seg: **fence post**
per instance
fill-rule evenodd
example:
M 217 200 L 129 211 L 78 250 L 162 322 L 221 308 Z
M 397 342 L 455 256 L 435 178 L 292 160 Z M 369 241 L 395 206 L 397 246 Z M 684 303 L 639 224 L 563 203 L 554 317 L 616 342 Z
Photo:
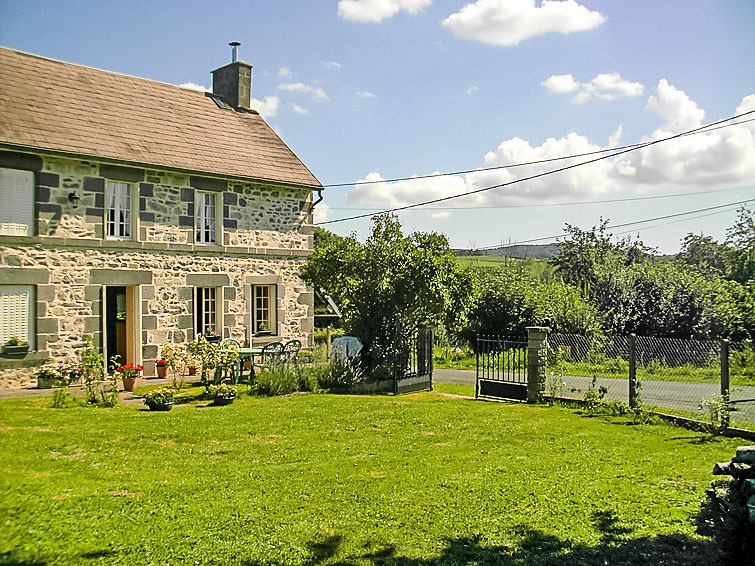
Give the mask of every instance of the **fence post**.
M 330 359 L 331 351 L 331 327 L 329 324 L 326 330 L 326 358 Z
M 730 376 L 729 371 L 729 341 L 725 339 L 721 341 L 721 360 L 720 358 L 721 373 L 720 388 L 721 394 L 726 404 L 726 411 L 724 411 L 721 424 L 724 428 L 730 426 L 729 403 Z
M 528 337 L 527 360 L 527 403 L 536 403 L 540 401 L 544 393 L 546 377 L 547 337 L 550 328 L 546 327 L 527 327 Z
M 479 365 L 480 347 L 479 336 L 477 334 L 475 344 L 475 358 L 476 362 L 475 375 L 475 400 L 479 397 Z
M 628 336 L 629 378 L 629 407 L 634 410 L 640 406 L 637 389 L 636 362 L 636 335 L 633 333 Z

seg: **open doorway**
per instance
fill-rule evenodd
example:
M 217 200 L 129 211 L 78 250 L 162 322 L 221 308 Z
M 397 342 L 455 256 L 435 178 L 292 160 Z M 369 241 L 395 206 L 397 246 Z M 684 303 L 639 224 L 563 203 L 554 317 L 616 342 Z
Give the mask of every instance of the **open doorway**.
M 138 287 L 130 286 L 105 286 L 104 291 L 104 303 L 103 322 L 105 337 L 105 353 L 108 369 L 111 369 L 112 359 L 117 355 L 117 365 L 122 365 L 129 362 L 140 363 L 141 359 L 138 346 L 137 317 L 133 306 L 137 303 Z

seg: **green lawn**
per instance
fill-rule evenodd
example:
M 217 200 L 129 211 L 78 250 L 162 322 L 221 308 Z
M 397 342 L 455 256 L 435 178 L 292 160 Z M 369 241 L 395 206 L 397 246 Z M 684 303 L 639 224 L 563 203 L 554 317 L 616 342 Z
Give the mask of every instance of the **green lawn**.
M 300 564 L 384 564 L 407 566 L 446 564 L 561 565 L 565 564 L 710 565 L 714 551 L 709 541 L 696 535 L 693 521 L 710 480 L 713 462 L 731 459 L 740 440 L 714 439 L 665 425 L 633 425 L 619 418 L 590 417 L 565 408 L 488 403 L 424 394 L 406 397 L 374 396 L 297 395 L 283 398 L 241 398 L 229 407 L 207 407 L 198 402 L 166 413 L 151 413 L 139 407 L 49 409 L 50 397 L 0 401 L 0 564 L 215 564 L 219 565 Z

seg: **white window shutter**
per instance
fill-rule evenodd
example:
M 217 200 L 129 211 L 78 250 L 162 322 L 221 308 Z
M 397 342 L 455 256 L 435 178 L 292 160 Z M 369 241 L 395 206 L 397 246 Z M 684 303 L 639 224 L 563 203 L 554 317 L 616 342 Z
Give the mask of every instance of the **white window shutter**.
M 33 235 L 34 215 L 34 175 L 33 171 L 0 168 L 0 201 L 2 205 L 0 209 L 0 235 L 13 235 L 28 236 Z
M 33 309 L 34 305 L 33 296 L 34 298 L 33 285 L 0 285 L 0 343 L 4 343 L 14 336 L 26 341 L 33 347 L 34 339 L 34 314 Z

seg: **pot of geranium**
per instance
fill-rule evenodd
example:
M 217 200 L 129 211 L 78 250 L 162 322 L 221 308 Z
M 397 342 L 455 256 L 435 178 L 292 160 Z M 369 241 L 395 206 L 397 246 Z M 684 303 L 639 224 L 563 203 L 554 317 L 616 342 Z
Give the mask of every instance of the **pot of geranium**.
M 3 348 L 3 354 L 7 356 L 16 357 L 22 357 L 28 352 L 30 347 L 28 342 L 16 336 L 13 336 L 4 343 Z
M 166 378 L 169 370 L 167 361 L 164 357 L 156 361 L 156 366 L 157 376 L 160 378 Z
M 145 403 L 151 411 L 170 411 L 174 405 L 175 397 L 174 391 L 166 387 L 162 387 L 151 391 L 145 394 L 144 399 Z
M 237 393 L 237 387 L 229 384 L 221 383 L 223 384 L 214 384 L 209 386 L 208 393 L 213 402 L 214 405 L 229 405 L 233 402 Z
M 135 388 L 136 382 L 139 374 L 143 369 L 143 365 L 136 365 L 132 362 L 119 367 L 116 369 L 115 374 L 116 379 L 121 379 L 123 382 L 124 390 L 126 391 L 133 392 Z

